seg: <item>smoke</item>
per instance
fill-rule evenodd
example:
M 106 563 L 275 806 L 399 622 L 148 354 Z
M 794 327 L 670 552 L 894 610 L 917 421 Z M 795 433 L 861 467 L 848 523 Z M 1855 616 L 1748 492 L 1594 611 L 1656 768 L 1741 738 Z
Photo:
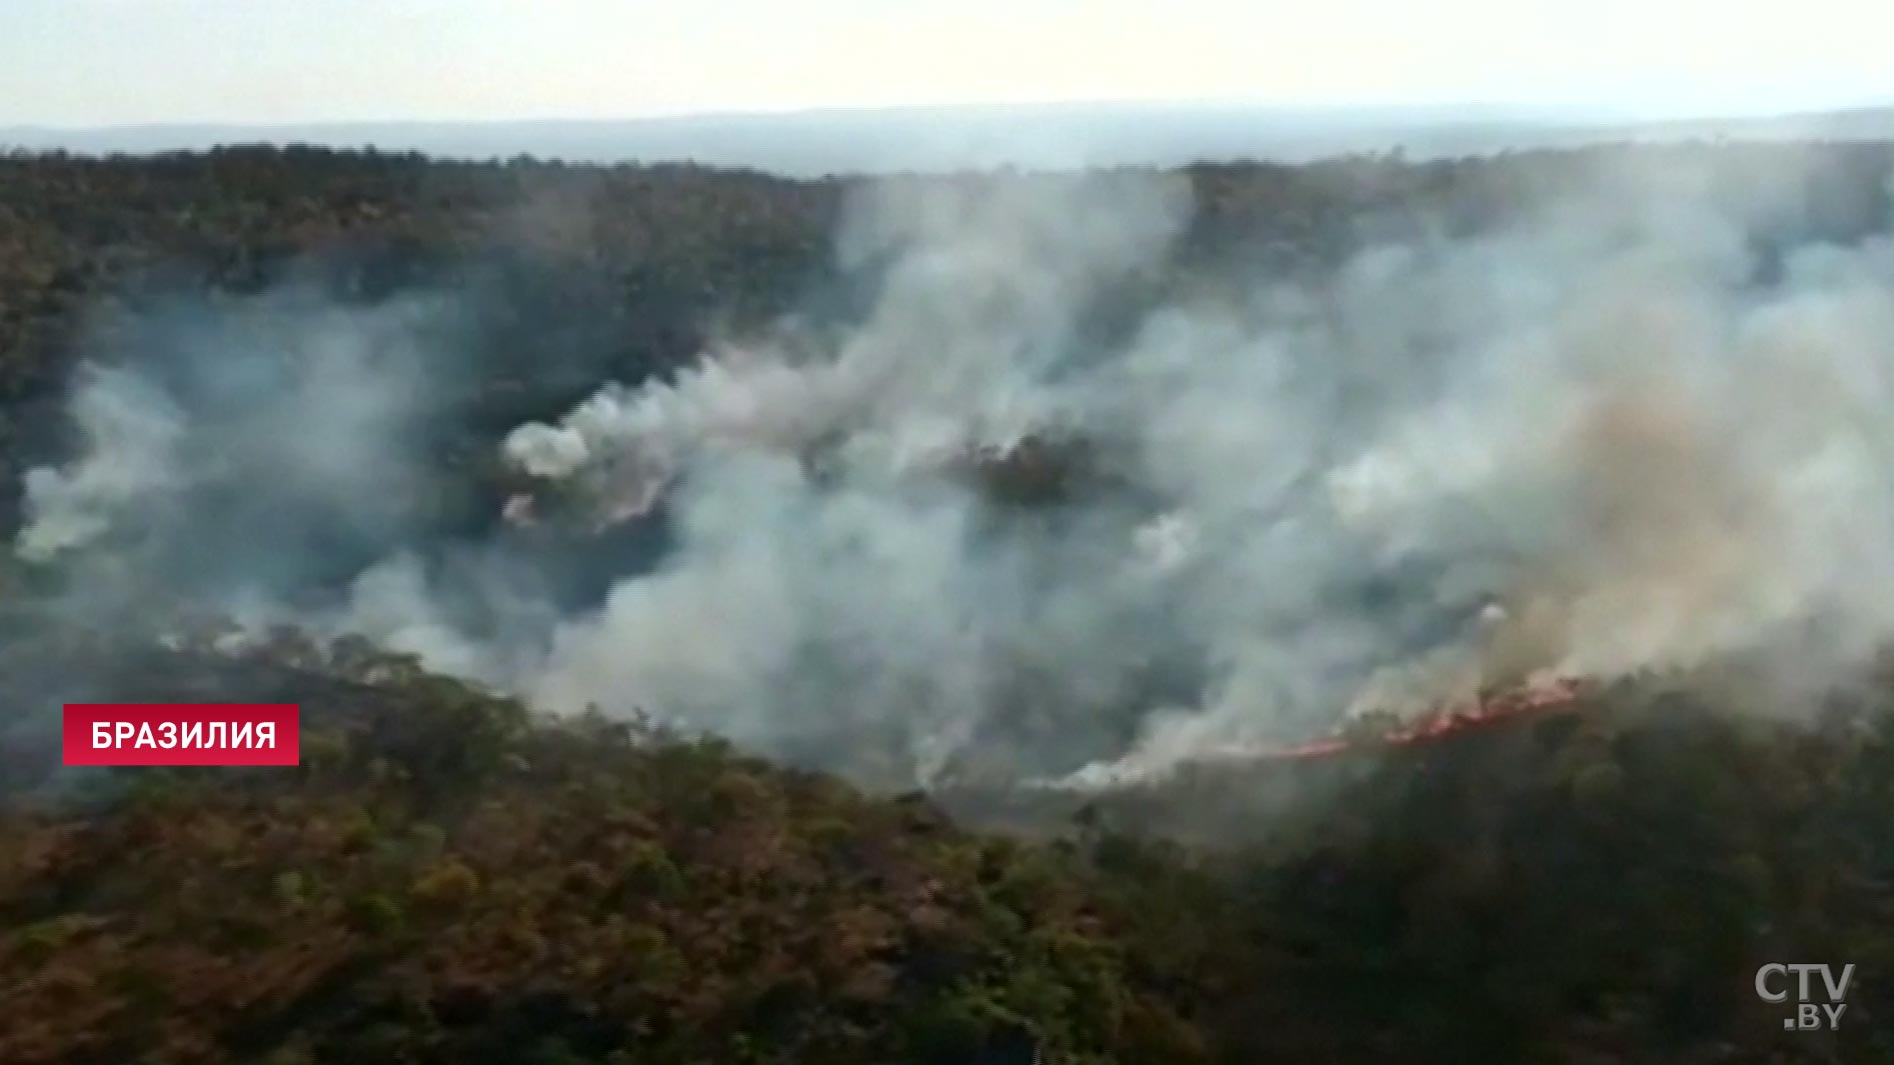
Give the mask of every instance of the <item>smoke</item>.
M 66 567 L 68 607 L 100 615 L 151 613 L 155 593 L 182 597 L 209 608 L 237 611 L 262 600 L 290 606 L 302 592 L 348 578 L 425 527 L 429 511 L 443 494 L 442 475 L 421 441 L 437 401 L 430 379 L 436 353 L 459 336 L 459 314 L 448 299 L 418 295 L 373 306 L 342 306 L 307 284 L 208 308 L 198 296 L 158 298 L 142 309 L 99 315 L 69 403 L 82 448 L 68 464 L 31 469 L 24 477 L 25 520 L 14 541 L 19 558 Z
M 995 775 L 1111 783 L 1256 742 L 1304 739 L 1352 711 L 1399 711 L 1548 673 L 1602 678 L 1766 654 L 1790 689 L 1817 689 L 1857 670 L 1894 631 L 1894 610 L 1877 591 L 1894 571 L 1894 377 L 1894 243 L 1884 236 L 1776 250 L 1758 240 L 1779 202 L 1714 207 L 1697 180 L 1602 180 L 1495 231 L 1371 246 L 1301 275 L 1204 274 L 1180 251 L 1198 217 L 1185 176 L 1125 172 L 999 180 L 899 180 L 863 187 L 836 238 L 837 272 L 867 306 L 848 322 L 793 321 L 713 348 L 697 365 L 661 379 L 608 384 L 561 418 L 518 426 L 496 449 L 535 493 L 505 504 L 520 525 L 547 500 L 580 510 L 598 534 L 662 524 L 671 547 L 647 565 L 592 573 L 598 596 L 580 609 L 555 602 L 506 545 L 531 530 L 505 529 L 476 544 L 402 543 L 403 521 L 378 524 L 375 548 L 319 607 L 297 599 L 314 577 L 244 560 L 217 587 L 243 586 L 250 618 L 295 617 L 326 632 L 360 631 L 558 710 L 639 711 L 891 786 Z M 70 465 L 30 473 L 22 556 L 80 555 L 133 526 L 196 531 L 192 516 L 168 515 L 180 484 L 298 485 L 304 513 L 350 522 L 385 498 L 426 489 L 409 430 L 429 402 L 427 378 L 360 353 L 429 347 L 425 324 L 385 313 L 300 323 L 339 347 L 331 376 L 271 390 L 269 423 L 314 426 L 268 441 L 237 472 L 214 464 L 229 434 L 203 426 L 202 404 L 123 371 L 82 379 L 73 409 L 88 444 Z
M 70 414 L 85 439 L 87 455 L 68 469 L 36 468 L 26 472 L 23 485 L 27 522 L 17 539 L 17 553 L 24 559 L 41 562 L 80 547 L 105 534 L 117 521 L 175 485 L 179 477 L 175 448 L 183 430 L 182 419 L 167 397 L 131 374 L 88 366 L 83 369 Z

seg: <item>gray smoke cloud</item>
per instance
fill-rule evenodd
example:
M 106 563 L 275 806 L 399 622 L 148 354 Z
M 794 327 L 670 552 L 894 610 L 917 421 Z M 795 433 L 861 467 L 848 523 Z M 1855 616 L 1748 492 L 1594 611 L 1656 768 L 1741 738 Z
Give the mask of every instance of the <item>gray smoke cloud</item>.
M 594 529 L 663 522 L 673 545 L 648 568 L 599 574 L 596 607 L 556 608 L 493 548 L 395 550 L 351 576 L 340 599 L 311 610 L 262 581 L 250 616 L 293 616 L 327 632 L 360 631 L 558 710 L 639 711 L 893 786 L 987 773 L 1103 786 L 1253 743 L 1302 739 L 1362 710 L 1404 711 L 1542 674 L 1612 677 L 1766 653 L 1799 689 L 1845 678 L 1889 639 L 1894 613 L 1878 590 L 1894 568 L 1894 243 L 1884 236 L 1764 252 L 1755 231 L 1774 203 L 1712 207 L 1700 173 L 1608 175 L 1496 232 L 1369 246 L 1334 267 L 1292 276 L 1179 273 L 1175 249 L 1195 217 L 1184 176 L 1126 172 L 976 181 L 904 179 L 864 187 L 836 238 L 838 267 L 872 292 L 865 315 L 843 327 L 796 322 L 715 347 L 695 367 L 661 380 L 607 384 L 561 419 L 517 427 L 499 446 L 504 460 L 547 493 L 581 503 Z M 30 473 L 23 556 L 76 551 L 162 503 L 168 483 L 201 476 L 189 404 L 118 374 L 82 382 L 73 407 L 88 448 L 68 466 Z M 411 401 L 388 402 L 377 366 L 336 359 L 343 386 L 290 391 L 350 445 L 333 505 L 345 514 L 382 449 L 399 456 Z M 331 422 L 357 382 L 374 392 L 346 426 Z M 298 442 L 260 464 L 310 473 Z M 523 495 L 506 512 L 527 525 L 538 501 Z
M 69 408 L 81 447 L 76 459 L 26 472 L 23 485 L 24 521 L 14 540 L 19 558 L 69 566 L 70 606 L 104 616 L 138 608 L 155 592 L 177 593 L 211 608 L 243 613 L 264 602 L 286 611 L 304 589 L 349 575 L 418 528 L 438 485 L 420 442 L 420 423 L 434 407 L 430 377 L 440 350 L 458 336 L 459 313 L 452 298 L 417 295 L 371 307 L 341 306 L 307 285 L 210 308 L 193 296 L 166 297 L 137 312 L 102 315 L 93 323 L 92 360 L 79 368 Z
M 87 366 L 71 405 L 71 416 L 85 439 L 86 457 L 66 468 L 36 467 L 25 474 L 23 488 L 27 522 L 17 538 L 17 554 L 30 561 L 45 561 L 86 545 L 109 531 L 116 523 L 177 483 L 181 474 L 176 450 L 184 419 L 164 394 L 129 372 Z
M 607 391 L 556 426 L 525 426 L 508 440 L 509 455 L 531 473 L 583 480 L 609 516 L 643 512 L 670 483 L 683 547 L 656 575 L 619 585 L 600 614 L 562 624 L 534 693 L 551 705 L 639 702 L 768 745 L 898 723 L 925 775 L 974 737 L 1025 727 L 1061 736 L 1064 756 L 1121 745 L 1092 780 L 1325 726 L 1344 708 L 1403 710 L 1544 672 L 1607 677 L 1645 668 L 1684 668 L 1792 640 L 1822 660 L 1810 673 L 1847 668 L 1888 635 L 1888 608 L 1869 589 L 1890 560 L 1887 436 L 1871 413 L 1887 401 L 1888 244 L 1797 249 L 1764 284 L 1741 217 L 1723 217 L 1669 191 L 1568 202 L 1512 232 L 1370 249 L 1316 280 L 1249 279 L 1155 301 L 1123 338 L 1089 336 L 1085 323 L 1142 271 L 1159 268 L 1190 207 L 1180 183 L 1140 180 L 1028 184 L 978 196 L 897 188 L 859 205 L 852 230 L 891 258 L 888 281 L 866 324 L 825 354 L 747 346 L 673 382 Z M 1074 436 L 1112 470 L 1114 484 L 1042 517 L 1005 516 L 956 473 L 956 456 L 1004 453 L 1035 433 Z M 1152 662 L 1189 670 L 1194 699 L 1136 705 Z M 809 477 L 800 456 L 821 444 L 825 477 Z M 1809 640 L 1814 624 L 1849 634 L 1844 645 Z

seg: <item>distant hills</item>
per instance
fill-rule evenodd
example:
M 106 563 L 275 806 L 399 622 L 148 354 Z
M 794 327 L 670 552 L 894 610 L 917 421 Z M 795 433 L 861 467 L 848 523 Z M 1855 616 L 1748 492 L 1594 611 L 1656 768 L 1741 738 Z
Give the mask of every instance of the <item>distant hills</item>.
M 1751 139 L 1867 140 L 1894 137 L 1894 106 L 1778 116 L 1639 123 L 1606 116 L 1497 107 L 1285 109 L 1205 104 L 1072 104 L 1005 107 L 817 111 L 777 114 L 736 114 L 620 120 L 337 123 L 293 126 L 153 125 L 92 129 L 0 128 L 0 148 L 59 149 L 85 154 L 145 154 L 235 143 L 301 143 L 477 159 L 523 156 L 579 162 L 684 162 L 765 170 L 789 176 L 1016 167 L 1034 169 L 1248 160 L 1295 162 L 1336 155 L 1400 151 L 1411 158 L 1452 157 L 1616 141 Z

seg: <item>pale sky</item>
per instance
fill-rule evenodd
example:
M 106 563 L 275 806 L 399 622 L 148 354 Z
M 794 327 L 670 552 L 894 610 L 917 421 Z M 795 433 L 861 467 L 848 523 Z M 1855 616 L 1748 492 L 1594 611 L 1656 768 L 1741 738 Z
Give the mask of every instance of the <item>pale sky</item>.
M 0 0 L 0 125 L 88 126 L 156 122 L 295 123 L 325 121 L 638 117 L 681 113 L 1081 100 L 1219 100 L 1280 106 L 1478 103 L 1602 108 L 1645 117 L 1767 113 L 1894 100 L 1894 5 L 1872 0 L 1149 0 L 238 0 Z

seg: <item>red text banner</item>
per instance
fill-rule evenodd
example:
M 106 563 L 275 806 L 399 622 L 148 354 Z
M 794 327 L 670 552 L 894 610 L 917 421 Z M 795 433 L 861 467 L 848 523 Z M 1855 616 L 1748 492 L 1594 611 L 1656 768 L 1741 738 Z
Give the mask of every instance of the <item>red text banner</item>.
M 299 716 L 296 704 L 65 704 L 63 727 L 63 762 L 69 766 L 283 766 L 299 764 Z

